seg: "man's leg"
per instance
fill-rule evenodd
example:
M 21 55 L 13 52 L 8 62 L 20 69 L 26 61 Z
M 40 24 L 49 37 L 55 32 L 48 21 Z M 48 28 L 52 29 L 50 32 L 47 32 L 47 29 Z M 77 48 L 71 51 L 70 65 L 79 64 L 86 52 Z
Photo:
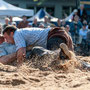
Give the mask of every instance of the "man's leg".
M 33 47 L 30 51 L 29 50 L 26 54 L 26 58 L 30 58 L 29 57 L 31 58 L 37 56 L 41 57 L 49 55 L 57 55 L 58 53 L 59 51 L 60 53 L 60 49 L 58 50 L 53 51 L 45 49 L 45 48 L 38 46 Z
M 54 37 L 50 38 L 47 42 L 47 49 L 49 50 L 53 50 L 54 51 L 60 49 L 59 54 L 59 58 L 62 59 L 66 59 L 67 57 L 60 48 L 60 44 L 62 43 L 66 43 L 65 39 L 63 38 L 57 37 Z
M 60 44 L 62 43 L 66 43 L 67 42 L 63 39 L 59 37 L 53 37 L 48 40 L 47 41 L 47 49 L 50 50 L 56 50 L 60 48 Z

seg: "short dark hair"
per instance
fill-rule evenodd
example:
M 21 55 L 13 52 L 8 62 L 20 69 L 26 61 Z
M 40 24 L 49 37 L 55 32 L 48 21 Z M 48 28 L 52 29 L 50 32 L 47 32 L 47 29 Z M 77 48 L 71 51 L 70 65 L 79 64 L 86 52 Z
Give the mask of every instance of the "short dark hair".
M 23 15 L 22 18 L 27 16 Z
M 13 33 L 18 29 L 16 27 L 12 25 L 8 25 L 8 27 L 7 25 L 3 31 L 3 34 L 6 32 L 9 36 L 12 31 Z

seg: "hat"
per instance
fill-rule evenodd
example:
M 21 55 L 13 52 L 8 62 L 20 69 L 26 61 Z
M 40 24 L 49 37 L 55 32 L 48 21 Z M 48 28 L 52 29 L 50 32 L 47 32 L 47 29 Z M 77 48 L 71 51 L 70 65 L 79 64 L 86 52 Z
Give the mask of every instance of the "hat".
M 12 22 L 12 25 L 16 25 L 16 22 Z

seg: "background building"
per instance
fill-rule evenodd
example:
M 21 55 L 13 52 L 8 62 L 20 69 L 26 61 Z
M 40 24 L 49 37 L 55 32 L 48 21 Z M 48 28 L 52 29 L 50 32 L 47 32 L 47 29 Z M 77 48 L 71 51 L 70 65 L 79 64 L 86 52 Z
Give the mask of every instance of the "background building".
M 37 5 L 38 1 L 36 2 L 35 2 L 32 0 L 3 0 L 6 1 L 9 3 L 22 8 L 33 9 L 34 9 L 34 13 L 36 13 L 40 8 L 44 8 L 47 12 L 53 16 L 57 17 L 58 18 L 65 18 L 65 16 L 69 15 L 73 10 L 73 9 L 77 8 L 77 7 L 79 4 L 79 0 L 47 0 L 40 5 Z
M 80 2 L 82 5 L 83 3 L 87 11 L 87 13 L 90 17 L 90 0 L 80 0 Z

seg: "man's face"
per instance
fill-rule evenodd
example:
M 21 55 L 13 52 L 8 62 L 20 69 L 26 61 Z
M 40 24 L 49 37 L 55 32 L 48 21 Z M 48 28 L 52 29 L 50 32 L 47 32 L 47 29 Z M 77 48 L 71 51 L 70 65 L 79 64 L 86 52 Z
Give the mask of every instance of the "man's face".
M 28 19 L 25 17 L 23 17 L 23 21 L 26 21 Z
M 82 11 L 84 9 L 84 5 L 81 5 L 80 8 Z
M 86 26 L 83 26 L 83 30 L 86 30 Z
M 14 44 L 13 33 L 12 31 L 9 36 L 5 31 L 4 36 L 5 40 L 9 43 Z

